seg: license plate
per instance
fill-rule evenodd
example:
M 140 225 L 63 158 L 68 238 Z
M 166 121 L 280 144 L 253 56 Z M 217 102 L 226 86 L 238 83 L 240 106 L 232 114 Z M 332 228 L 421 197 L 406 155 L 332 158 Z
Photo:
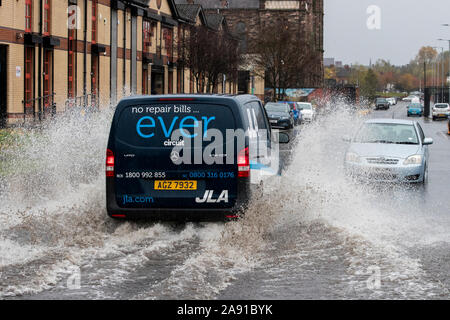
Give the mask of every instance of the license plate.
M 275 120 L 270 120 L 270 123 L 273 123 L 275 124 L 279 121 Z
M 154 185 L 154 189 L 157 190 L 197 190 L 197 181 L 193 180 L 155 180 Z

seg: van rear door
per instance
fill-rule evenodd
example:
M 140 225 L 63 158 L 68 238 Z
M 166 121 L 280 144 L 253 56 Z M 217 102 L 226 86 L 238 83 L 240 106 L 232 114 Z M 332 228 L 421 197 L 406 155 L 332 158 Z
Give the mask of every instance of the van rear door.
M 236 149 L 227 151 L 227 129 L 236 129 L 236 116 L 231 106 L 191 101 L 161 103 L 157 101 L 151 103 L 125 107 L 117 116 L 113 144 L 115 159 L 115 195 L 118 206 L 124 208 L 231 208 L 235 203 L 237 196 L 237 173 Z M 212 154 L 215 163 L 206 164 L 204 157 L 205 150 Z M 215 150 L 208 149 L 212 141 L 217 143 Z M 230 152 L 233 152 L 233 161 L 227 161 Z M 222 135 L 223 140 L 219 139 L 218 135 Z M 191 152 L 190 158 L 187 153 Z

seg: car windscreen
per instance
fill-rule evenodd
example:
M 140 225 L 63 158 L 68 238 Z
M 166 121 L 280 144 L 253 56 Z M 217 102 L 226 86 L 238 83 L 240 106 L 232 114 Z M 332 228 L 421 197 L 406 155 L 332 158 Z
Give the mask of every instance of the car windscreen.
M 376 143 L 399 144 L 413 144 L 415 145 L 419 143 L 418 137 L 414 126 L 407 124 L 381 123 L 365 123 L 361 128 L 355 137 L 354 142 L 359 143 Z
M 285 104 L 279 104 L 269 103 L 265 105 L 265 109 L 269 112 L 285 112 L 285 113 L 289 112 L 288 109 L 289 108 L 291 108 Z
M 180 140 L 184 140 L 184 138 L 195 138 L 200 131 L 204 138 L 208 137 L 209 130 L 214 129 L 218 130 L 222 133 L 222 137 L 226 137 L 226 130 L 236 128 L 234 115 L 230 108 L 224 105 L 204 104 L 184 104 L 180 103 L 172 104 L 155 104 L 131 106 L 127 107 L 121 111 L 116 129 L 116 139 L 127 144 L 138 147 L 173 147 L 176 141 L 172 141 L 172 134 L 178 130 L 181 133 Z
M 414 103 L 409 106 L 412 108 L 422 108 L 422 105 L 419 103 Z
M 377 99 L 376 102 L 379 103 L 383 103 L 387 102 L 387 100 L 383 98 L 379 98 L 381 99 Z
M 302 110 L 312 110 L 312 106 L 309 104 L 300 103 L 299 105 Z
M 446 104 L 437 104 L 433 107 L 438 108 L 446 108 L 449 106 Z

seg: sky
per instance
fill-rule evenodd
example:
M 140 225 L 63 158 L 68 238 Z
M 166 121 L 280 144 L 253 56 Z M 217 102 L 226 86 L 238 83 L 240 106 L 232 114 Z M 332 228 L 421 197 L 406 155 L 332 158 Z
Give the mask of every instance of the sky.
M 373 63 L 378 59 L 385 59 L 396 65 L 404 65 L 414 58 L 422 46 L 436 46 L 443 47 L 448 50 L 449 43 L 437 41 L 438 38 L 450 39 L 450 27 L 445 27 L 441 24 L 450 24 L 450 0 L 325 0 L 324 33 L 325 51 L 324 57 L 332 57 L 346 64 L 358 63 L 368 65 L 371 59 Z M 377 6 L 380 11 L 378 23 L 373 10 L 369 15 L 366 10 L 371 6 Z M 369 19 L 371 28 L 378 27 L 380 29 L 371 29 L 366 25 Z

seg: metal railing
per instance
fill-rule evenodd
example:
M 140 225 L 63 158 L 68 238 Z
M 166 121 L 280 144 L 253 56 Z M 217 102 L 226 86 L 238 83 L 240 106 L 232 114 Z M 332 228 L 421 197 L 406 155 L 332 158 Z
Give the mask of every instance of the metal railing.
M 41 120 L 45 119 L 47 115 L 55 116 L 56 112 L 56 105 L 54 99 L 55 93 L 42 96 L 31 99 L 24 100 L 22 101 L 24 113 L 24 122 L 27 115 L 32 114 L 34 119 L 36 119 L 36 115 L 40 121 Z M 31 110 L 32 112 L 28 111 Z
M 65 102 L 65 109 L 68 110 L 74 108 L 83 108 L 98 109 L 98 103 L 97 96 L 98 95 L 90 93 L 92 94 L 87 94 L 85 95 L 67 99 Z

